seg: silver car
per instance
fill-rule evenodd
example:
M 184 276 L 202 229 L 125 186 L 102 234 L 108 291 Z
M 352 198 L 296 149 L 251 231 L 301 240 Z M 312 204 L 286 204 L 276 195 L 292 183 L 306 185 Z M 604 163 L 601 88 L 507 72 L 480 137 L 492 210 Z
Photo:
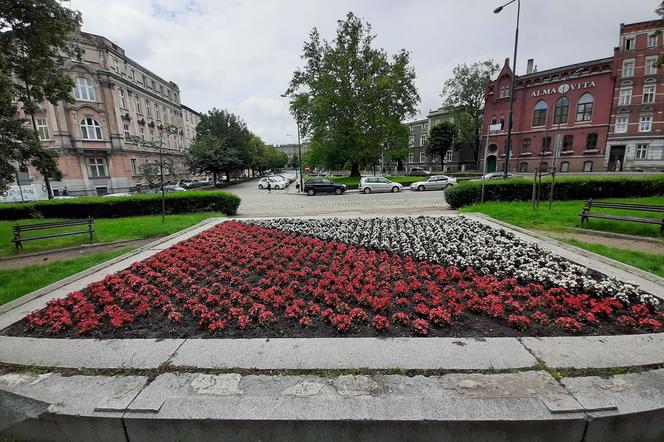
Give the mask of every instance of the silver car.
M 457 183 L 456 178 L 449 177 L 444 175 L 435 175 L 430 177 L 424 181 L 419 181 L 415 182 L 410 185 L 410 189 L 414 191 L 437 190 L 442 190 Z
M 374 192 L 398 192 L 402 189 L 402 185 L 399 183 L 393 182 L 383 177 L 364 177 L 360 179 L 359 187 L 359 191 L 368 194 Z

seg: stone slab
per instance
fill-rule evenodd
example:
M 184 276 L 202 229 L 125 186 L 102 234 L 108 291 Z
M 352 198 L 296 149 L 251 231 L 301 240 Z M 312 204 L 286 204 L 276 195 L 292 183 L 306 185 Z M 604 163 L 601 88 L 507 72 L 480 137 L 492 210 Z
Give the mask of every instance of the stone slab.
M 484 339 L 462 338 L 305 338 L 241 339 L 187 339 L 171 360 L 171 364 L 177 366 L 188 366 L 201 368 L 292 369 L 339 369 L 354 368 L 387 369 L 397 368 L 426 370 L 443 369 L 449 370 L 526 368 L 534 366 L 538 361 L 514 338 L 490 338 Z
M 519 339 L 536 357 L 552 368 L 603 368 L 640 366 L 664 363 L 664 332 L 655 334 L 570 337 L 553 337 L 541 338 L 525 337 Z
M 77 339 L 23 338 L 16 337 L 0 336 L 0 362 L 8 364 L 66 368 L 115 369 L 123 368 L 150 369 L 156 368 L 168 361 L 171 356 L 185 340 L 179 339 L 167 339 L 163 340 L 149 339 L 113 339 L 109 340 Z

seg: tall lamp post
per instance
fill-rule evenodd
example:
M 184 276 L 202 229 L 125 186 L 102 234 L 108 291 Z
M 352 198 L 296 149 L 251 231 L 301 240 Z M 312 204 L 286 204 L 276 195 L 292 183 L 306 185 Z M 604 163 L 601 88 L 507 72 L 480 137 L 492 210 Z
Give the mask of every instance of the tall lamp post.
M 516 25 L 514 47 L 513 65 L 511 82 L 510 99 L 508 118 L 508 129 L 506 143 L 506 154 L 503 177 L 506 179 L 508 177 L 510 156 L 511 155 L 512 143 L 513 115 L 513 109 L 515 90 L 515 83 L 517 64 L 517 54 L 519 29 L 520 9 L 520 0 L 512 0 L 494 9 L 493 13 L 497 14 L 501 12 L 503 8 L 517 1 L 517 10 Z
M 303 176 L 302 155 L 301 145 L 300 134 L 300 127 L 299 120 L 296 120 L 297 128 L 297 133 L 298 155 L 298 162 L 300 177 L 300 188 L 304 193 L 303 180 Z

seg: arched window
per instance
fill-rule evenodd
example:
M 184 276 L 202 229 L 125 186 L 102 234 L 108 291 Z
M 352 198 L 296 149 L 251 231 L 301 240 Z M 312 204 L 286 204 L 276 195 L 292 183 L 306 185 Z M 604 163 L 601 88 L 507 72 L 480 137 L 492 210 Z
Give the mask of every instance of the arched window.
M 557 100 L 555 104 L 554 111 L 553 124 L 559 124 L 566 123 L 568 118 L 569 106 L 569 101 L 567 97 L 563 96 Z
M 543 100 L 536 103 L 533 113 L 533 119 L 532 126 L 544 126 L 546 122 L 547 109 L 548 109 L 547 103 Z
M 581 96 L 577 105 L 576 117 L 576 121 L 591 121 L 592 115 L 594 97 L 590 93 L 586 93 Z
M 526 173 L 524 172 L 528 172 L 528 163 L 526 162 L 521 162 L 519 168 L 519 172 Z
M 585 163 L 584 161 L 583 170 L 585 172 L 592 172 L 593 162 L 591 161 L 586 161 Z
M 502 79 L 499 85 L 499 98 L 505 98 L 510 96 L 510 79 L 506 77 L 506 78 Z
M 91 81 L 86 78 L 82 77 L 77 77 L 75 80 L 75 84 L 74 95 L 77 100 L 90 101 L 95 101 L 96 99 L 94 87 Z
M 567 161 L 563 162 L 562 162 L 560 166 L 560 172 L 566 173 L 564 172 L 569 172 L 569 162 L 565 162 Z
M 92 140 L 101 140 L 102 138 L 101 128 L 98 122 L 92 118 L 86 118 L 80 121 L 82 137 L 83 139 Z

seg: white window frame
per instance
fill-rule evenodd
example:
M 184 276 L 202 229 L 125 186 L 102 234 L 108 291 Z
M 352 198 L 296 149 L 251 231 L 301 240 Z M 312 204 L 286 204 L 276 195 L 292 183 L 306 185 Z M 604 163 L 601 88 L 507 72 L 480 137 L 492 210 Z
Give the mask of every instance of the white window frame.
M 648 35 L 648 47 L 650 48 L 657 47 L 657 35 L 656 33 L 652 33 Z
M 614 127 L 614 133 L 625 133 L 628 131 L 629 117 L 630 116 L 626 116 L 622 115 L 624 116 L 616 116 L 616 119 Z
M 77 100 L 82 101 L 96 101 L 96 96 L 95 89 L 93 84 L 88 78 L 84 77 L 76 77 L 75 82 L 74 95 Z
M 451 162 L 453 159 L 453 150 L 449 149 L 451 150 L 447 150 L 445 154 L 444 160 L 447 164 L 447 162 Z
M 648 152 L 649 144 L 637 144 L 635 150 L 635 159 L 647 159 L 648 155 Z
M 639 125 L 639 132 L 651 132 L 652 130 L 652 122 L 653 116 L 651 115 L 642 115 L 640 116 Z
M 124 136 L 125 140 L 128 140 L 131 136 L 130 128 L 129 124 L 123 124 Z
M 100 124 L 93 118 L 87 117 L 80 121 L 82 139 L 87 140 L 102 140 L 102 133 Z
M 591 161 L 585 161 L 583 165 L 583 172 L 592 172 L 593 166 L 593 162 Z M 588 164 L 590 166 L 587 168 Z
M 425 146 L 426 144 L 426 135 L 420 135 L 420 144 L 421 146 Z
M 631 104 L 632 94 L 633 89 L 631 85 L 626 87 L 621 87 L 619 92 L 619 96 L 618 105 L 629 105 Z
M 88 158 L 88 162 L 90 177 L 96 178 L 101 177 L 108 177 L 107 172 L 106 163 L 104 158 Z
M 656 89 L 656 85 L 654 84 L 646 84 L 648 85 L 644 85 L 643 92 L 643 98 L 642 102 L 645 103 L 654 103 L 655 101 Z
M 138 160 L 134 158 L 131 158 L 130 160 L 130 164 L 132 175 L 135 176 L 139 175 L 139 171 Z
M 421 151 L 419 155 L 419 163 L 425 163 L 426 161 L 426 153 Z
M 151 107 L 150 101 L 146 98 L 145 100 L 146 112 L 148 117 L 150 117 L 152 116 Z
M 123 89 L 119 88 L 118 91 L 119 103 L 119 107 L 122 109 L 127 109 L 125 97 Z
M 627 60 L 623 60 L 622 71 L 622 77 L 634 77 L 635 61 L 634 59 L 625 59 Z
M 635 50 L 636 40 L 635 36 L 624 37 L 624 42 L 623 47 L 625 51 Z M 632 42 L 629 45 L 631 47 L 628 47 L 628 42 Z
M 410 151 L 408 161 L 409 163 L 413 163 L 414 161 L 414 154 L 415 153 L 411 152 Z
M 135 101 L 136 113 L 140 115 L 142 115 L 142 111 L 141 107 L 140 98 L 138 95 L 135 95 Z
M 37 118 L 36 121 L 36 125 L 39 137 L 39 139 L 43 141 L 48 140 L 50 140 L 48 125 L 47 119 L 45 118 Z
M 655 65 L 657 60 L 657 57 L 646 57 L 645 60 L 645 75 L 656 75 L 657 73 L 657 69 Z
M 412 134 L 409 138 L 409 147 L 413 147 L 415 143 L 415 138 Z

